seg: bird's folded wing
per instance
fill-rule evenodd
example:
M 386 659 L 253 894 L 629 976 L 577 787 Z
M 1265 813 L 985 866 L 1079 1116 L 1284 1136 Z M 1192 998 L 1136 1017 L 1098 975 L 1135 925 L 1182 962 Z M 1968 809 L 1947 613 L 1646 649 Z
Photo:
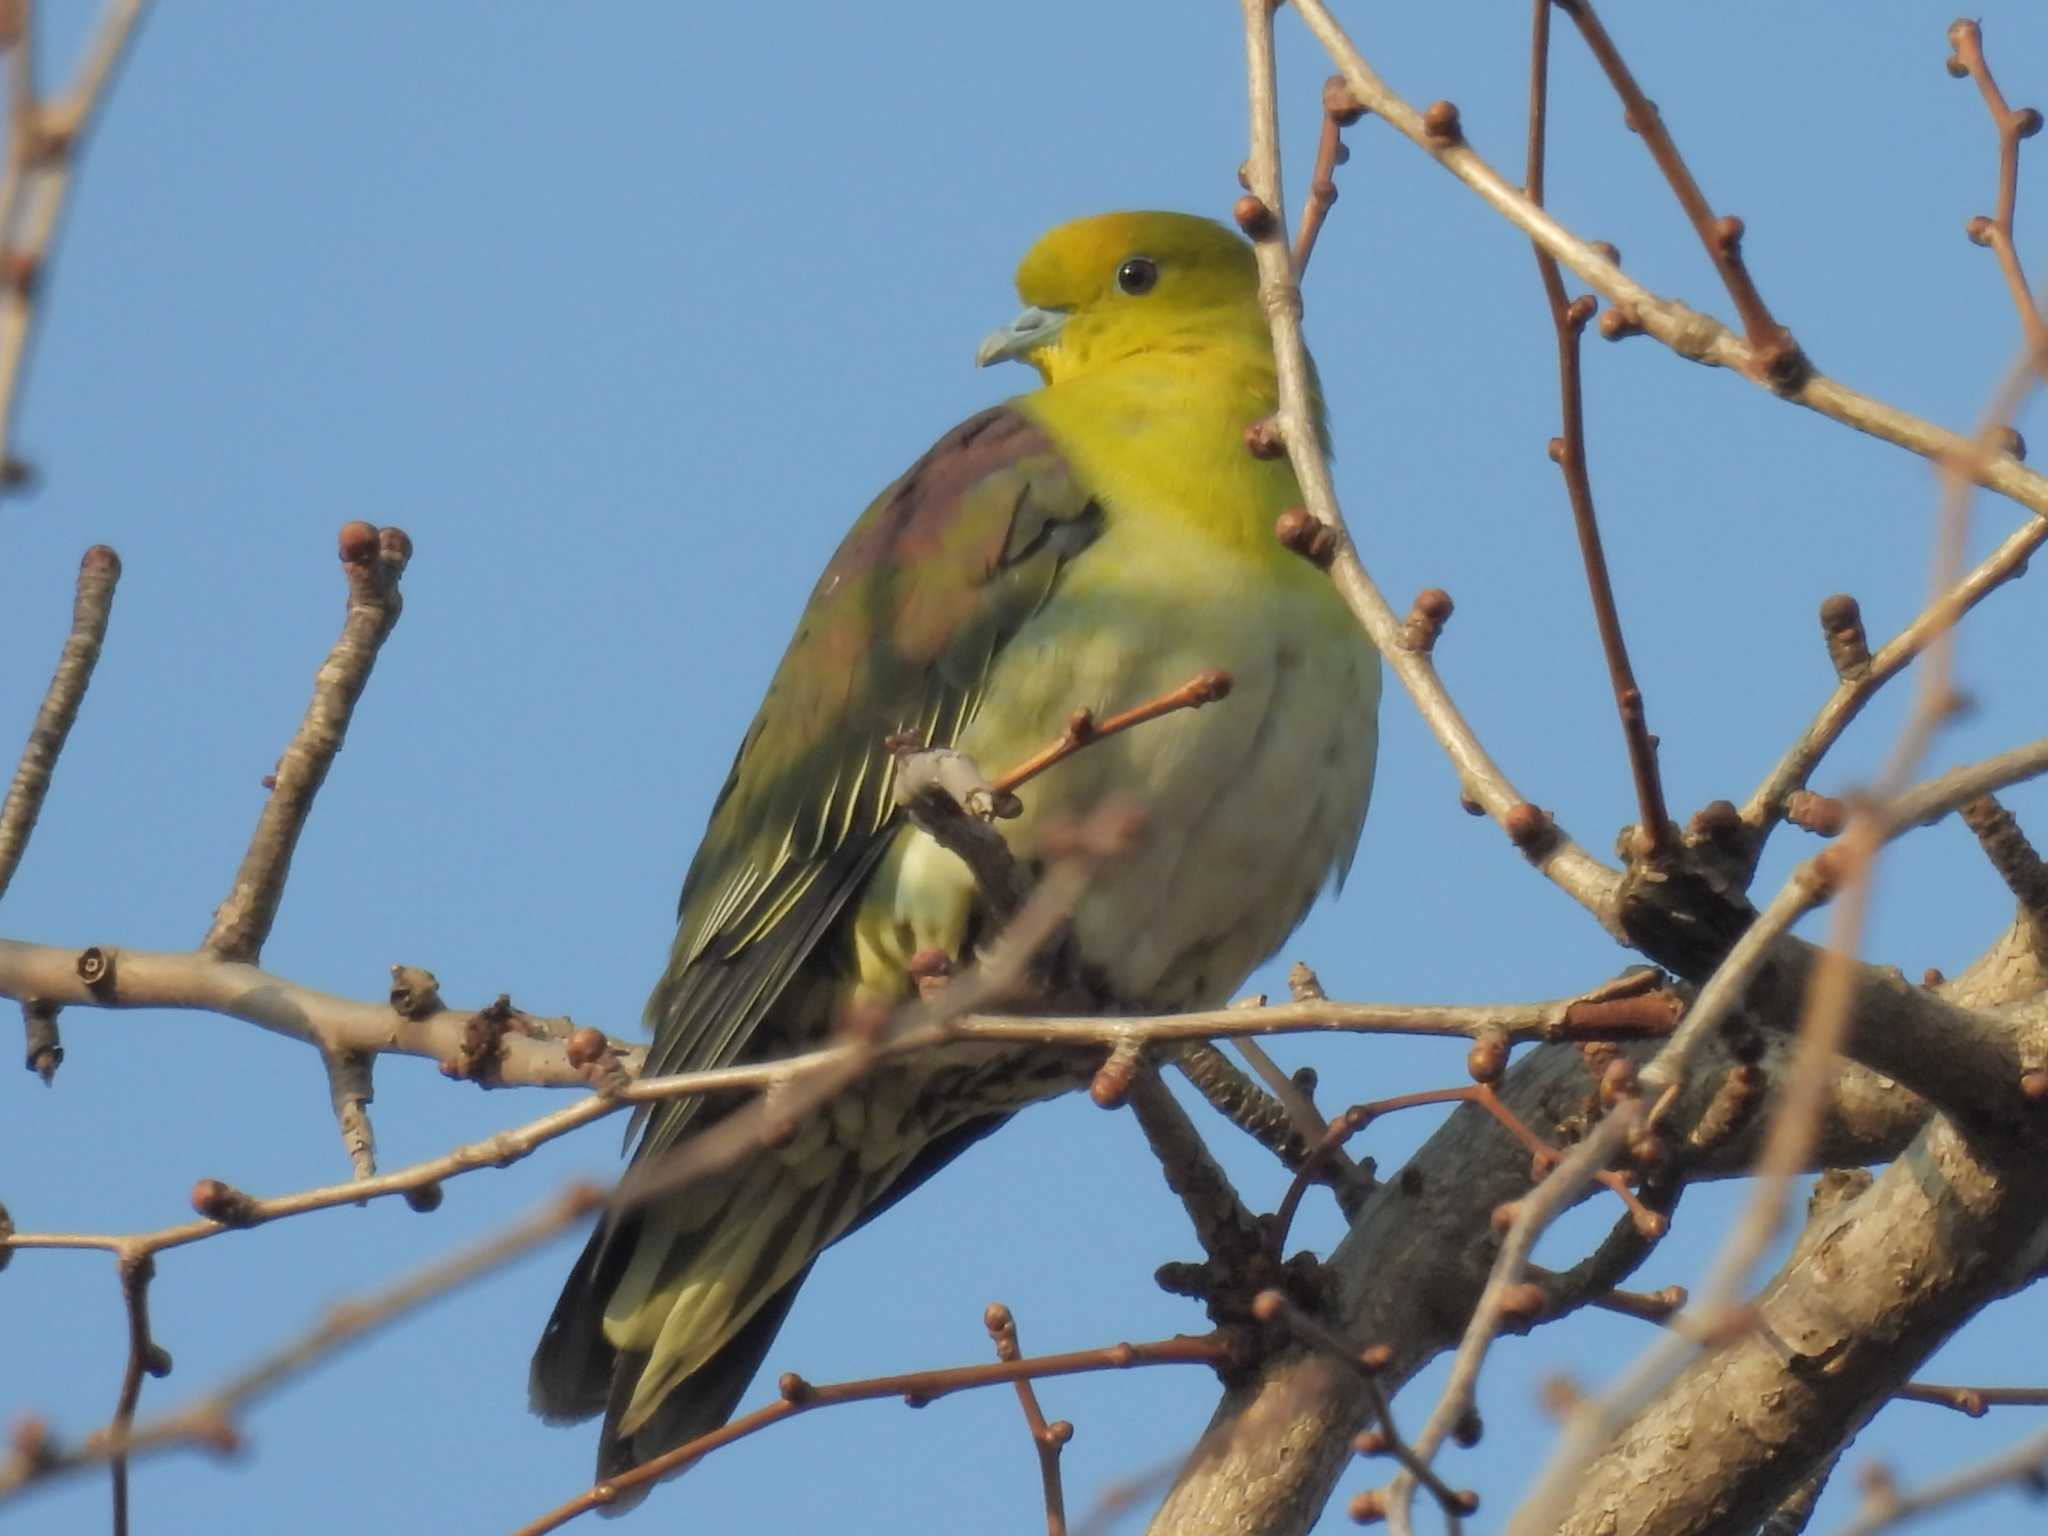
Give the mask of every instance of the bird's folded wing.
M 894 836 L 889 735 L 909 731 L 932 745 L 950 745 L 981 704 L 991 660 L 1049 597 L 1065 564 L 1095 538 L 1102 512 L 1041 429 L 1012 407 L 998 407 L 971 418 L 949 433 L 862 514 L 823 573 L 733 766 L 682 889 L 678 929 L 668 968 L 648 1003 L 649 1075 L 698 1070 L 797 1050 L 809 1043 L 760 1026 Z M 667 1147 L 694 1116 L 695 1100 L 660 1106 L 647 1118 L 638 1156 Z

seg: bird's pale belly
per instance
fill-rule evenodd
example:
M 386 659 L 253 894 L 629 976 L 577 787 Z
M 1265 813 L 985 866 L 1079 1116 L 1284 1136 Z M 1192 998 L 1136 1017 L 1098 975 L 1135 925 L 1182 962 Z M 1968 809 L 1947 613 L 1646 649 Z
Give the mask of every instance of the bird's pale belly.
M 1020 857 L 1031 858 L 1045 819 L 1086 813 L 1116 795 L 1144 808 L 1150 829 L 1135 853 L 1101 870 L 1074 919 L 1083 954 L 1125 1006 L 1164 1010 L 1217 1004 L 1296 927 L 1327 877 L 1349 865 L 1370 790 L 1376 742 L 1378 660 L 1324 586 L 1254 600 L 1238 594 L 1207 599 L 1194 611 L 1184 596 L 1148 606 L 1125 589 L 1110 604 L 1067 593 L 1058 622 L 1027 626 L 993 669 L 983 707 L 957 744 L 993 775 L 1054 739 L 1076 707 L 1106 715 L 1163 694 L 1207 667 L 1230 671 L 1234 687 L 1222 702 L 1162 718 L 1091 746 L 1024 788 L 1025 814 L 1002 827 Z M 958 950 L 974 893 L 964 865 L 914 832 L 878 874 L 862 915 L 891 919 L 862 928 L 894 931 L 888 947 Z M 904 957 L 864 955 L 891 971 Z

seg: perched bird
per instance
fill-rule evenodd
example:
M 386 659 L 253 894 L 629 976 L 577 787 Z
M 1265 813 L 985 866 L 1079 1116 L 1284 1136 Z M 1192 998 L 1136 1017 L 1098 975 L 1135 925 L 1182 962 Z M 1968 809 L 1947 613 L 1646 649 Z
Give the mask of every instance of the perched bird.
M 936 951 L 965 965 L 987 926 L 967 866 L 893 811 L 888 737 L 906 731 L 997 772 L 1056 739 L 1077 708 L 1105 715 L 1160 695 L 1208 667 L 1232 675 L 1229 699 L 1100 741 L 1032 783 L 1021 816 L 997 825 L 1027 868 L 1044 822 L 1123 794 L 1146 808 L 1150 832 L 1133 855 L 1102 869 L 1073 917 L 1079 953 L 1119 1007 L 1154 1011 L 1217 1005 L 1296 927 L 1325 881 L 1349 868 L 1366 810 L 1375 755 L 1379 660 L 1322 575 L 1275 539 L 1275 517 L 1301 499 L 1288 463 L 1248 453 L 1244 429 L 1277 408 L 1276 368 L 1250 247 L 1232 231 L 1193 216 L 1142 211 L 1081 219 L 1042 236 L 1016 272 L 1023 313 L 982 343 L 977 362 L 1026 361 L 1045 385 L 955 427 L 862 513 L 820 578 L 720 794 L 684 885 L 673 953 L 648 1005 L 650 1075 L 776 1058 L 819 1045 L 851 1006 L 911 996 L 913 958 Z M 721 1173 L 605 1219 L 571 1273 L 532 1362 L 533 1406 L 554 1421 L 604 1414 L 598 1474 L 609 1478 L 727 1420 L 819 1254 L 1022 1106 L 1079 1082 L 1072 1063 L 1011 1047 L 956 1044 L 930 1056 L 896 1058 L 802 1121 L 786 1144 L 756 1148 Z M 729 1106 L 679 1101 L 648 1115 L 634 1156 L 654 1160 Z

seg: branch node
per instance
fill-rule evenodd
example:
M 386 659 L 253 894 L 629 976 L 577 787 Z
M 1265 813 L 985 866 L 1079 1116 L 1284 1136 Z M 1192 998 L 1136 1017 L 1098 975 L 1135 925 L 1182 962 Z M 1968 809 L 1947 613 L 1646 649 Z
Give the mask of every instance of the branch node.
M 1597 329 L 1603 340 L 1612 342 L 1643 334 L 1645 329 L 1638 315 L 1631 306 L 1616 304 L 1602 312 L 1599 318 Z
M 1323 1001 L 1327 999 L 1327 994 L 1314 970 L 1304 962 L 1296 962 L 1289 968 L 1288 981 L 1291 999 L 1297 1003 Z
M 442 1010 L 445 1006 L 438 992 L 438 981 L 434 973 L 423 968 L 400 964 L 390 966 L 392 981 L 389 993 L 390 1006 L 402 1018 L 416 1022 Z
M 1507 1065 L 1511 1049 L 1509 1038 L 1504 1030 L 1486 1029 L 1476 1036 L 1468 1052 L 1466 1066 L 1468 1073 L 1474 1082 L 1488 1085 L 1498 1082 Z
M 1334 560 L 1338 545 L 1338 538 L 1335 531 L 1318 520 L 1303 507 L 1291 507 L 1280 513 L 1275 522 L 1275 536 L 1282 546 L 1305 559 L 1318 568 L 1327 570 Z
M 255 1202 L 248 1194 L 218 1179 L 204 1178 L 195 1183 L 190 1197 L 192 1207 L 199 1216 L 228 1227 L 240 1228 L 256 1224 Z
M 112 994 L 116 981 L 118 951 L 113 946 L 90 946 L 80 952 L 76 962 L 76 973 L 84 984 L 102 999 Z
M 1254 194 L 1248 192 L 1236 200 L 1233 206 L 1233 218 L 1245 235 L 1255 241 L 1270 239 L 1276 235 L 1278 226 L 1276 218 L 1264 201 Z
M 1445 146 L 1459 142 L 1463 137 L 1459 109 L 1451 102 L 1441 99 L 1432 103 L 1423 113 L 1423 124 L 1426 135 L 1437 144 Z
M 1367 114 L 1367 108 L 1341 74 L 1328 77 L 1323 87 L 1322 102 L 1324 112 L 1341 127 L 1350 127 Z
M 1555 840 L 1555 823 L 1550 813 L 1525 800 L 1511 807 L 1503 818 L 1503 827 L 1512 843 L 1528 857 L 1537 857 Z
M 1825 838 L 1837 837 L 1847 824 L 1848 808 L 1839 799 L 1807 790 L 1797 790 L 1788 797 L 1785 804 L 1785 817 L 1788 822 L 1804 830 Z
M 454 1079 L 474 1081 L 485 1087 L 497 1086 L 503 1058 L 504 1041 L 512 1025 L 514 1011 L 509 994 L 501 994 L 494 1002 L 477 1011 L 465 1022 L 456 1055 L 440 1063 L 443 1074 Z
M 1126 1041 L 1115 1046 L 1090 1083 L 1089 1094 L 1094 1103 L 1104 1109 L 1119 1109 L 1127 1102 L 1133 1082 L 1143 1063 L 1143 1046 L 1135 1041 Z

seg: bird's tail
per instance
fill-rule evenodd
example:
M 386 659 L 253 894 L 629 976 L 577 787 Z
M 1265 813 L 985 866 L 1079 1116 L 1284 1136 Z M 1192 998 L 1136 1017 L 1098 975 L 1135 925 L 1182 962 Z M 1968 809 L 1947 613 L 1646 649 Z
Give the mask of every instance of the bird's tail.
M 845 1156 L 790 1156 L 806 1148 L 760 1150 L 730 1169 L 669 1197 L 614 1216 L 600 1225 L 572 1271 L 536 1350 L 529 1383 L 533 1409 L 554 1423 L 605 1414 L 598 1459 L 598 1478 L 610 1478 L 720 1426 L 730 1416 L 763 1359 L 818 1252 L 846 1229 L 899 1169 L 866 1169 Z
M 604 1415 L 596 1475 L 607 1480 L 721 1426 L 730 1417 L 757 1371 L 820 1250 L 876 1217 L 1008 1117 L 1006 1112 L 979 1115 L 930 1139 L 906 1138 L 888 1157 L 861 1156 L 846 1144 L 850 1110 L 837 1102 L 818 1111 L 788 1146 L 758 1149 L 735 1166 L 679 1192 L 611 1216 L 599 1226 L 570 1274 L 534 1355 L 529 1386 L 533 1410 L 553 1423 Z M 648 1484 L 603 1507 L 614 1514 L 638 1502 Z

